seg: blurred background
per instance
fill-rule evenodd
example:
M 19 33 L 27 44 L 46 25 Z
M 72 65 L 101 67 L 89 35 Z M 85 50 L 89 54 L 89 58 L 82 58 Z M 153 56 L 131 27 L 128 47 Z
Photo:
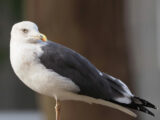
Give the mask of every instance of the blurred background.
M 10 31 L 13 24 L 23 20 L 29 20 L 34 22 L 38 25 L 41 32 L 47 35 L 48 39 L 52 40 L 67 46 L 77 51 L 90 60 L 96 67 L 105 72 L 120 79 L 126 83 L 133 92 L 136 95 L 151 101 L 158 106 L 160 106 L 160 47 L 160 0 L 0 0 L 0 81 L 0 120 L 54 120 L 55 116 L 54 107 L 55 101 L 51 98 L 37 94 L 25 86 L 15 75 L 11 67 L 9 57 L 9 53 Z M 69 101 L 62 102 L 61 120 L 118 120 L 116 119 L 125 120 L 135 120 L 135 119 L 121 112 L 98 105 L 91 105 L 84 103 Z M 148 115 L 139 112 L 136 120 L 160 120 L 160 111 L 152 110 L 157 116 L 154 118 Z

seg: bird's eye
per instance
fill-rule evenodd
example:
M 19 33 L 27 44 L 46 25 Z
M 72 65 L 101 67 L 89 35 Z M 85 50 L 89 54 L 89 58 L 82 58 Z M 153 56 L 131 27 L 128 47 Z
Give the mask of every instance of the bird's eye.
M 22 29 L 23 34 L 24 33 L 28 33 L 28 29 L 24 29 L 26 28 Z

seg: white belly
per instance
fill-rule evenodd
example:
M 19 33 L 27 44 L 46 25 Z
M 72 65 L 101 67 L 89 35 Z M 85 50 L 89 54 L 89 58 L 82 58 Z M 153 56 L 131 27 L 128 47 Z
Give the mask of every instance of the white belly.
M 46 69 L 46 67 L 41 64 L 39 58 L 38 58 L 43 52 L 40 47 L 42 45 L 34 45 L 28 44 L 26 45 L 12 45 L 11 48 L 11 53 L 10 53 L 12 68 L 13 66 L 14 71 L 21 81 L 29 87 L 35 91 L 39 93 L 47 95 L 52 97 L 57 96 L 62 92 L 64 91 L 77 92 L 79 91 L 79 87 L 72 82 L 69 78 L 63 77 L 58 74 L 52 70 Z M 21 46 L 22 46 L 24 47 L 22 48 Z

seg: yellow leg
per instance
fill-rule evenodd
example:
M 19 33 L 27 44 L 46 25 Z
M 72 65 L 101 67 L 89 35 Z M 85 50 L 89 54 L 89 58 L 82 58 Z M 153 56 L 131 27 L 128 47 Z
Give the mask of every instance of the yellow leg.
M 56 99 L 56 104 L 55 108 L 56 114 L 56 120 L 60 120 L 60 110 L 61 108 L 60 101 Z

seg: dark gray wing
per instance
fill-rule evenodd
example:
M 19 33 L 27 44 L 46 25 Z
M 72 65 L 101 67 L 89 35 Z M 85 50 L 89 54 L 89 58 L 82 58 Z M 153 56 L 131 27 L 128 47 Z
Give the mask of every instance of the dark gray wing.
M 129 89 L 125 84 L 126 83 L 124 83 L 120 80 L 116 78 L 112 77 L 112 76 L 105 73 L 103 73 L 103 77 L 108 81 L 112 90 L 112 93 L 114 93 L 114 98 L 130 97 L 134 96 L 133 95 Z
M 40 58 L 41 63 L 48 69 L 51 69 L 59 74 L 63 76 L 71 79 L 75 84 L 79 86 L 80 90 L 79 94 L 81 94 L 96 98 L 99 98 L 109 100 L 112 94 L 111 91 L 108 81 L 104 80 L 102 76 L 99 73 L 95 66 L 94 66 L 85 58 L 79 54 L 72 50 L 62 45 L 52 42 L 48 42 L 48 44 L 47 45 L 42 47 L 42 48 L 44 52 L 42 56 Z

